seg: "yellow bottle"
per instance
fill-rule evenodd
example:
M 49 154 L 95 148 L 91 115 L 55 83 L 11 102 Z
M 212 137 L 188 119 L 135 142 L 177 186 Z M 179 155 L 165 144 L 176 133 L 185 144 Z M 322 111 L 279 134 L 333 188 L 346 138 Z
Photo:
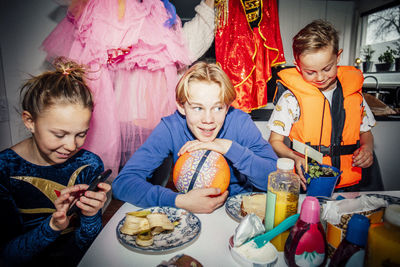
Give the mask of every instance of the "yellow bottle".
M 297 174 L 293 172 L 294 164 L 293 160 L 286 158 L 279 158 L 277 164 L 277 171 L 270 173 L 268 180 L 268 188 L 265 222 L 266 231 L 273 229 L 275 227 L 288 217 L 297 213 L 298 200 L 300 188 L 300 179 Z M 289 234 L 289 229 L 271 240 L 271 243 L 275 246 L 278 251 L 283 251 L 286 240 Z
M 400 205 L 389 205 L 385 211 L 384 218 L 384 222 L 379 224 L 372 224 L 369 230 L 368 236 L 367 251 L 367 255 L 366 260 L 367 266 L 400 266 Z

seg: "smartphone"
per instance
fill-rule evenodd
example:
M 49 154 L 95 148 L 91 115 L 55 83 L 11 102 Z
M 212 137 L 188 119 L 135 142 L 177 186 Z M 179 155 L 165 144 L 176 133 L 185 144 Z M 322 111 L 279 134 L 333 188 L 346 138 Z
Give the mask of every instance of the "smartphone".
M 110 169 L 107 169 L 107 170 L 97 176 L 91 183 L 86 191 L 93 191 L 95 192 L 99 190 L 97 186 L 99 183 L 103 182 L 109 177 L 112 172 Z M 67 216 L 69 216 L 78 211 L 80 209 L 74 204 L 76 204 L 76 200 L 70 207 L 68 211 L 67 212 Z

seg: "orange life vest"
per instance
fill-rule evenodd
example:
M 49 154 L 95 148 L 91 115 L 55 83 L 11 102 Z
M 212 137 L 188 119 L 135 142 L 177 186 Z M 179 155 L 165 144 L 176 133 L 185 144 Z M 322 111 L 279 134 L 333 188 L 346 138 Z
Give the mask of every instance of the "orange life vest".
M 317 150 L 324 148 L 331 152 L 334 149 L 340 156 L 340 168 L 343 172 L 336 188 L 350 186 L 358 183 L 361 179 L 361 168 L 352 166 L 352 152 L 344 152 L 345 148 L 354 147 L 353 151 L 359 143 L 360 137 L 360 126 L 362 122 L 363 110 L 360 108 L 363 100 L 361 92 L 363 81 L 363 77 L 362 72 L 351 66 L 342 66 L 338 68 L 337 77 L 343 89 L 343 107 L 345 111 L 345 117 L 341 143 L 339 147 L 331 146 L 332 122 L 332 117 L 329 102 L 318 88 L 304 81 L 300 73 L 294 68 L 282 70 L 278 74 L 281 79 L 279 82 L 291 91 L 297 99 L 300 109 L 300 116 L 298 121 L 293 124 L 289 137 L 292 141 L 294 139 L 312 146 L 317 146 Z M 331 153 L 323 156 L 323 164 L 332 165 Z

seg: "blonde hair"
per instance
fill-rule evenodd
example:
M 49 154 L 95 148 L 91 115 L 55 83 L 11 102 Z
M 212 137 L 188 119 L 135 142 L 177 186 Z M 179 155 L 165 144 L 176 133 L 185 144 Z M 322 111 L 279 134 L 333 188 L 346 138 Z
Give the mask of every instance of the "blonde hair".
M 220 98 L 226 105 L 230 105 L 234 101 L 236 97 L 236 92 L 232 83 L 229 78 L 219 65 L 214 63 L 198 62 L 188 69 L 178 83 L 176 90 L 176 102 L 182 105 L 190 99 L 189 92 L 189 84 L 194 81 L 201 82 L 215 83 L 221 88 L 221 92 Z
M 54 66 L 55 70 L 45 72 L 37 76 L 33 76 L 21 87 L 20 95 L 22 98 L 22 110 L 29 112 L 34 119 L 44 110 L 55 104 L 79 104 L 88 109 L 93 110 L 93 98 L 89 88 L 84 81 L 85 69 L 83 65 L 80 65 L 63 57 L 55 58 Z
M 299 59 L 300 55 L 310 52 L 314 52 L 327 47 L 330 46 L 333 48 L 333 53 L 337 54 L 339 50 L 338 41 L 339 43 L 338 31 L 329 22 L 322 20 L 314 20 L 302 29 L 294 36 L 292 45 L 293 53 L 295 60 Z

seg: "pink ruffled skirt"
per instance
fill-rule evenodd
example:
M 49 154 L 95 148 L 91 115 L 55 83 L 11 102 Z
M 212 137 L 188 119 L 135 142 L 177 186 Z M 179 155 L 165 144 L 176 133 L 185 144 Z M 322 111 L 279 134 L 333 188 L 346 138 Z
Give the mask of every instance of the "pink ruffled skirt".
M 95 104 L 89 132 L 84 147 L 100 156 L 105 164 L 105 168 L 111 168 L 116 176 L 119 169 L 144 142 L 163 116 L 167 116 L 175 111 L 175 87 L 178 81 L 178 69 L 190 64 L 188 53 L 183 40 L 181 23 L 178 18 L 177 24 L 173 28 L 168 28 L 163 24 L 169 17 L 161 0 L 146 0 L 142 2 L 135 0 L 126 0 L 125 13 L 122 19 L 118 19 L 118 0 L 89 0 L 79 18 L 75 18 L 69 13 L 45 40 L 42 45 L 50 60 L 57 56 L 64 56 L 80 63 L 90 65 L 90 70 L 87 81 L 93 93 Z

